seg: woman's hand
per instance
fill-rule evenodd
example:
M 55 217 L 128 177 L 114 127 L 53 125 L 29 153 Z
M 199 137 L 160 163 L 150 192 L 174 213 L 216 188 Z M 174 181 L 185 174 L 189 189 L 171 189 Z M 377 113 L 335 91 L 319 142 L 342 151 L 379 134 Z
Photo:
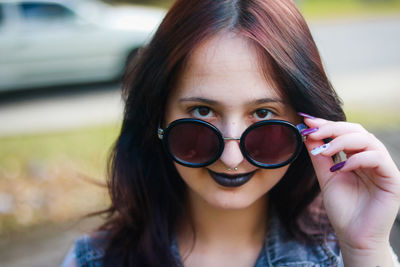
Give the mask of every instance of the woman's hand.
M 392 266 L 389 250 L 389 235 L 398 211 L 400 202 L 400 173 L 385 147 L 379 140 L 360 125 L 346 122 L 334 122 L 321 119 L 304 118 L 308 127 L 318 129 L 312 130 L 308 129 L 307 139 L 305 143 L 313 163 L 321 189 L 325 207 L 331 223 L 337 234 L 346 266 Z M 347 160 L 338 165 L 334 164 L 332 156 L 342 151 L 347 155 Z M 325 138 L 333 138 L 328 146 L 321 147 Z

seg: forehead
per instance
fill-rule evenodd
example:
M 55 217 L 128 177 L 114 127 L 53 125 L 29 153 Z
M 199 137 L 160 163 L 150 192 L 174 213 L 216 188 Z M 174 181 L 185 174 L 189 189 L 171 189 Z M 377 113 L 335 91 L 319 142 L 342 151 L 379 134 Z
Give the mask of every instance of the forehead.
M 247 40 L 233 33 L 226 33 L 218 35 L 200 44 L 194 51 L 190 57 L 187 65 L 186 74 L 208 75 L 223 72 L 241 72 L 248 71 L 259 72 L 259 67 L 257 56 L 254 49 Z
M 279 97 L 278 92 L 267 80 L 265 75 L 260 66 L 256 50 L 248 40 L 233 33 L 224 33 L 215 36 L 199 45 L 190 56 L 183 72 L 178 81 L 178 85 L 172 96 L 178 97 L 192 95 L 214 98 L 218 100 L 228 97 L 233 103 L 250 98 Z

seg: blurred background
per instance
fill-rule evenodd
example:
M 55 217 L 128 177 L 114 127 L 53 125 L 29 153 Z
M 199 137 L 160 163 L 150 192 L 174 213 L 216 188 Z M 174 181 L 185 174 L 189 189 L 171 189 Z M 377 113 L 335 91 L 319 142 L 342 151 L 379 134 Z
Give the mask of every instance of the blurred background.
M 123 107 L 120 95 L 120 81 L 126 65 L 140 47 L 148 42 L 173 0 L 100 1 L 86 0 L 0 0 L 0 266 L 58 266 L 76 237 L 102 223 L 100 217 L 83 218 L 86 214 L 106 208 L 109 202 L 105 185 L 107 155 L 118 134 Z M 361 123 L 381 139 L 387 146 L 399 167 L 400 164 L 400 0 L 296 0 L 297 4 L 308 22 L 323 59 L 329 77 L 343 101 L 348 120 Z M 391 243 L 400 256 L 400 228 L 397 220 L 391 236 Z

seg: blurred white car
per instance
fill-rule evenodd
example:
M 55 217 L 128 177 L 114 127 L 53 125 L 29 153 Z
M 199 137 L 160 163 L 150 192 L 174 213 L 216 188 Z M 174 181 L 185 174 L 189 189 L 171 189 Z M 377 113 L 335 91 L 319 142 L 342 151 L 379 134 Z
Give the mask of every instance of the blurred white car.
M 25 88 L 43 87 L 64 84 L 106 81 L 119 77 L 122 73 L 127 62 L 139 47 L 149 41 L 165 14 L 165 10 L 131 6 L 115 7 L 99 1 L 89 0 L 0 0 L 0 92 Z

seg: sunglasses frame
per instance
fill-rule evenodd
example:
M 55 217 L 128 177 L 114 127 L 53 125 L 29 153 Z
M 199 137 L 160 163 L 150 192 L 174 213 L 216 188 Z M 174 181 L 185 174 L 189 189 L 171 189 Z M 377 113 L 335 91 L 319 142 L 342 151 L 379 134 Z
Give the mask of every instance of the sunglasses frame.
M 302 149 L 304 140 L 298 128 L 289 122 L 282 120 L 265 120 L 257 122 L 249 126 L 242 134 L 240 138 L 224 137 L 218 128 L 207 122 L 199 119 L 187 118 L 179 119 L 172 122 L 163 130 L 160 126 L 158 129 L 158 136 L 162 141 L 164 147 L 169 157 L 170 157 L 175 161 L 180 164 L 187 167 L 198 168 L 207 166 L 218 160 L 222 154 L 224 149 L 226 140 L 238 140 L 240 149 L 242 154 L 246 159 L 248 161 L 255 166 L 266 169 L 273 169 L 282 167 L 294 161 L 300 153 Z M 251 158 L 245 147 L 244 141 L 246 136 L 254 129 L 265 125 L 283 125 L 293 130 L 297 142 L 295 150 L 292 156 L 287 160 L 281 163 L 275 164 L 267 164 L 261 163 Z M 170 132 L 173 128 L 182 123 L 193 123 L 198 125 L 202 125 L 212 130 L 217 135 L 219 146 L 215 157 L 203 163 L 192 163 L 184 161 L 174 156 L 172 153 L 167 140 Z

